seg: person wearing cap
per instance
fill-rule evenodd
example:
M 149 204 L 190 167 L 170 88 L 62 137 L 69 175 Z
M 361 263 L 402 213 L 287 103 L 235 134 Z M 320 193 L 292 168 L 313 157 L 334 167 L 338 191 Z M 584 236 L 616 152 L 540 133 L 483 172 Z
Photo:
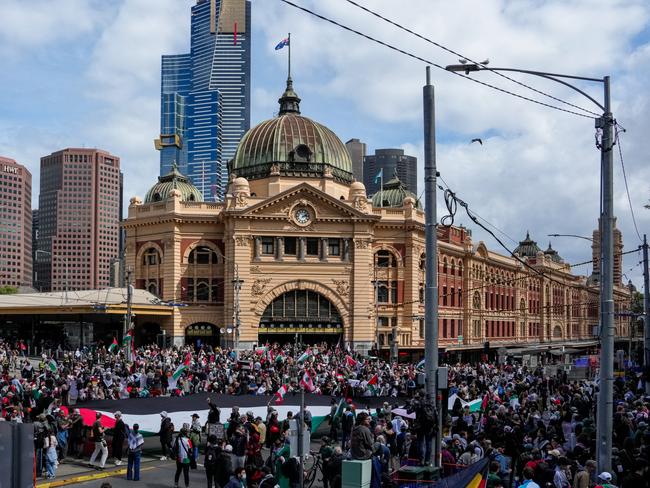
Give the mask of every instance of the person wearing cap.
M 167 460 L 167 457 L 171 450 L 172 440 L 173 436 L 174 428 L 173 424 L 166 411 L 162 411 L 160 415 L 161 417 L 161 424 L 159 433 L 162 453 L 160 460 L 163 461 Z
M 113 429 L 113 433 L 112 444 L 111 442 L 113 456 L 115 459 L 115 466 L 121 466 L 122 462 L 123 445 L 126 437 L 127 431 L 126 425 L 122 419 L 121 411 L 116 411 L 114 415 L 116 420 L 115 425 Z
M 140 463 L 142 451 L 142 447 L 144 443 L 144 438 L 139 432 L 139 424 L 134 424 L 132 429 L 128 433 L 128 453 L 127 476 L 127 480 L 139 481 L 140 477 Z
M 233 466 L 232 455 L 233 447 L 229 444 L 227 444 L 222 451 L 217 459 L 216 472 L 215 476 L 218 484 L 218 486 L 224 486 L 228 483 L 233 472 Z
M 199 420 L 199 415 L 195 412 L 191 417 L 192 419 L 189 436 L 191 441 L 192 441 L 194 458 L 197 459 L 199 458 L 199 447 L 201 440 L 201 432 L 202 428 L 201 424 Z
M 616 486 L 611 483 L 612 479 L 612 475 L 608 472 L 604 471 L 598 475 L 598 478 L 596 488 L 616 488 Z

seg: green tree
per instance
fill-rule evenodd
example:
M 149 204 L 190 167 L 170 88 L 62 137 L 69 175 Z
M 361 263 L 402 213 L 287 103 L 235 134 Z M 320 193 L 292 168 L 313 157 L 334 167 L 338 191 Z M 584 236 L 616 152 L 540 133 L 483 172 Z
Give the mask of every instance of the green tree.
M 1 286 L 0 289 L 0 295 L 4 295 L 15 294 L 18 292 L 18 288 L 7 285 L 5 286 Z

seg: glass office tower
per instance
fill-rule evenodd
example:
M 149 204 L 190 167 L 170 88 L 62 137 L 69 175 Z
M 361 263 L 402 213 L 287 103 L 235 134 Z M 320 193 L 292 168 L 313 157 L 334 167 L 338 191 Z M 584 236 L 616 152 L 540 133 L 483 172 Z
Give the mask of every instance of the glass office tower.
M 227 186 L 227 162 L 233 157 L 240 139 L 250 126 L 250 58 L 251 54 L 250 31 L 251 4 L 249 0 L 199 0 L 192 8 L 190 53 L 177 55 L 166 55 L 162 56 L 161 109 L 161 134 L 155 143 L 160 152 L 160 175 L 168 173 L 173 162 L 177 163 L 181 172 L 188 177 L 203 194 L 206 201 L 213 201 L 222 199 Z

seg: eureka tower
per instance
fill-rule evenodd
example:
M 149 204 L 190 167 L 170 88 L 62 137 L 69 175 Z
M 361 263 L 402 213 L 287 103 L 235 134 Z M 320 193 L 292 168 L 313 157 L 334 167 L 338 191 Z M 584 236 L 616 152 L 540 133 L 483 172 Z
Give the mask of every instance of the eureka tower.
M 181 173 L 188 177 L 203 194 L 205 201 L 222 200 L 227 184 L 227 162 L 233 158 L 240 139 L 250 126 L 251 16 L 251 5 L 249 0 L 198 0 L 191 10 L 191 44 L 189 53 L 162 56 L 161 79 L 161 113 L 160 136 L 155 142 L 156 149 L 160 150 L 160 172 L 163 176 L 170 171 L 175 161 Z

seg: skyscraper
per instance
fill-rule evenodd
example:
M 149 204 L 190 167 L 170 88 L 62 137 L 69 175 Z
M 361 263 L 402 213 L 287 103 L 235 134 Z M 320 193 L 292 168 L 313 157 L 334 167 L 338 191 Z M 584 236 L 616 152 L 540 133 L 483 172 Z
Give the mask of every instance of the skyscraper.
M 373 194 L 380 190 L 380 181 L 375 182 L 376 175 L 383 169 L 383 178 L 384 182 L 389 181 L 395 174 L 408 189 L 417 194 L 417 157 L 405 155 L 403 149 L 377 149 L 374 155 L 365 156 L 364 161 L 364 183 L 369 195 Z
M 366 156 L 366 144 L 355 138 L 353 138 L 345 143 L 351 158 L 353 167 L 353 175 L 355 180 L 362 182 L 364 181 L 363 166 L 364 157 Z
M 31 186 L 32 175 L 27 169 L 12 159 L 0 156 L 0 286 L 7 285 L 15 287 L 32 286 L 32 213 L 31 206 L 32 190 Z
M 120 159 L 100 149 L 68 148 L 41 158 L 41 185 L 39 197 L 39 234 L 36 264 L 38 281 L 37 288 L 46 291 L 67 289 L 71 290 L 100 288 L 109 286 L 110 264 L 119 255 Z
M 251 6 L 249 0 L 197 0 L 191 11 L 191 44 L 189 53 L 176 55 L 163 55 L 161 73 L 161 134 L 154 144 L 160 152 L 160 174 L 165 176 L 170 170 L 175 161 L 181 173 L 189 177 L 203 194 L 206 201 L 212 201 L 222 197 L 227 185 L 227 163 L 234 155 L 239 141 L 250 125 Z

